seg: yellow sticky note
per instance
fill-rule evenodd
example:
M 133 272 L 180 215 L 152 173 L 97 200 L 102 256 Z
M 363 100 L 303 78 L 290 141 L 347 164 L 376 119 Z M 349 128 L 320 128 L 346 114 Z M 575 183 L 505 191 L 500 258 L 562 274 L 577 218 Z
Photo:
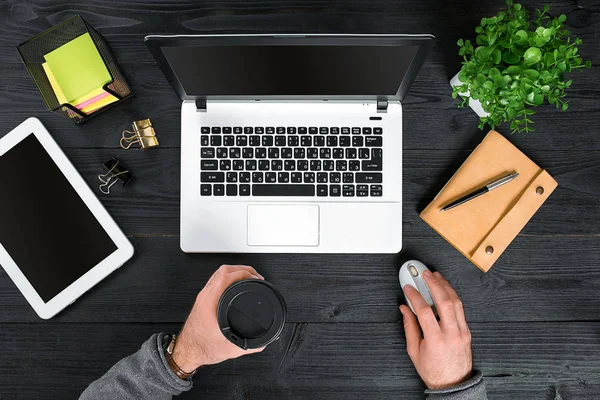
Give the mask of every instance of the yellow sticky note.
M 63 104 L 67 103 L 67 101 L 60 87 L 57 82 L 55 77 L 47 63 L 43 63 L 42 66 L 46 74 L 59 103 L 59 104 Z

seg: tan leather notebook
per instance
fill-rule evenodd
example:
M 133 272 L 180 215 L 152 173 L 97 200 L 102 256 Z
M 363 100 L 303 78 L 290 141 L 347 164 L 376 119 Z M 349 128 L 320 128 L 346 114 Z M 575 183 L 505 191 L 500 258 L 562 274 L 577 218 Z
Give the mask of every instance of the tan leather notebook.
M 499 133 L 491 130 L 450 180 L 420 215 L 423 220 L 427 223 L 480 269 L 487 272 L 546 199 L 557 186 L 557 182 L 544 170 L 540 168 Z M 511 182 L 447 211 L 441 212 L 441 208 L 451 202 L 511 172 L 516 172 L 520 175 Z

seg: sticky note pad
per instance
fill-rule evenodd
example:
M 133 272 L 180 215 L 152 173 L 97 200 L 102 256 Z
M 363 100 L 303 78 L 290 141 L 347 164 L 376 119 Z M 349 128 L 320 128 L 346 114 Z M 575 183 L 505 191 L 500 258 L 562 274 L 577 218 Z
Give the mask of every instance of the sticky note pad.
M 49 53 L 44 56 L 47 66 L 52 72 L 55 82 L 61 90 L 67 102 L 71 103 L 75 100 L 87 95 L 91 92 L 111 81 L 111 76 L 89 33 L 85 33 Z

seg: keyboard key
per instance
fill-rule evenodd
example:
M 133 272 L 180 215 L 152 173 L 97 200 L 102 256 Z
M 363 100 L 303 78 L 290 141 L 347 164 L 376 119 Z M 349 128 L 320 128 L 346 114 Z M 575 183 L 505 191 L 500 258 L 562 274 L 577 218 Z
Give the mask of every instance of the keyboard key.
M 266 127 L 266 133 L 269 134 L 274 134 L 275 132 L 275 128 L 273 127 Z
M 228 150 L 227 148 L 219 147 L 221 148 L 217 148 L 216 153 L 216 157 L 219 158 L 227 158 L 228 156 Z
M 292 172 L 291 175 L 291 183 L 302 183 L 302 173 L 300 172 Z
M 240 183 L 250 183 L 251 179 L 251 174 L 248 172 L 240 172 L 239 175 L 239 179 Z
M 288 159 L 292 158 L 293 154 L 293 150 L 290 148 L 282 148 L 281 151 L 281 158 L 286 159 L 286 158 Z
M 236 139 L 236 146 L 243 147 L 247 146 L 248 140 L 247 141 L 247 136 L 237 136 Z
M 339 185 L 330 185 L 329 190 L 330 188 L 330 193 L 328 194 L 332 197 L 337 197 L 341 196 L 341 186 Z
M 246 147 L 242 149 L 242 157 L 246 159 L 253 158 L 254 158 L 254 149 L 249 147 Z
M 223 172 L 201 172 L 201 182 L 215 182 L 220 183 L 224 182 L 225 178 L 225 176 Z
M 313 145 L 316 147 L 321 147 L 325 146 L 325 137 L 321 136 L 316 136 L 315 138 L 314 136 Z
M 355 190 L 354 185 L 343 185 L 342 190 L 343 196 L 346 197 L 353 197 L 355 194 Z
M 230 127 L 223 127 L 223 133 L 226 134 L 231 134 L 232 132 L 232 128 Z
M 222 138 L 219 136 L 211 136 L 210 139 L 210 145 L 214 147 L 221 146 L 222 144 Z
M 341 181 L 341 173 L 337 172 L 331 172 L 330 171 L 329 178 L 330 183 L 340 183 Z
M 347 159 L 356 159 L 357 157 L 357 149 L 355 148 L 347 148 L 345 152 L 345 155 Z
M 308 136 L 302 136 L 301 139 L 301 146 L 306 147 L 311 147 L 312 145 L 312 137 Z
M 277 174 L 274 172 L 266 172 L 265 175 L 265 182 L 268 183 L 276 183 L 277 181 Z
M 304 172 L 303 178 L 305 183 L 315 183 L 315 173 L 313 172 Z
M 297 170 L 300 171 L 308 171 L 309 166 L 309 162 L 306 160 L 298 160 L 297 163 Z
M 279 134 L 285 134 L 286 132 L 286 131 L 285 127 L 277 127 L 276 129 L 276 133 Z
M 380 185 L 371 185 L 370 190 L 371 196 L 374 197 L 381 197 L 382 195 L 382 186 Z
M 350 172 L 351 173 L 343 173 L 343 183 L 354 183 L 354 174 Z
M 265 130 L 264 131 L 264 127 L 255 127 L 255 133 L 258 134 L 264 134 Z
M 308 197 L 315 196 L 315 185 L 299 184 L 264 184 L 260 185 L 252 185 L 252 196 L 289 196 Z
M 299 127 L 298 130 L 298 134 L 307 134 L 307 128 L 305 127 Z
M 259 172 L 260 171 L 268 171 L 270 168 L 270 161 L 268 160 L 259 160 L 258 165 Z
M 291 147 L 294 147 L 299 146 L 299 140 L 298 136 L 288 136 L 288 141 L 287 145 Z
M 311 160 L 310 165 L 310 170 L 313 171 L 321 171 L 321 161 L 319 160 Z
M 225 160 L 220 160 L 220 164 L 219 169 L 222 171 L 227 171 L 231 170 L 231 160 L 227 160 L 229 159 Z
M 363 127 L 362 130 L 363 135 L 371 135 L 372 133 L 372 128 L 368 127 Z
M 246 162 L 245 169 L 248 171 L 253 171 L 257 170 L 257 160 L 246 160 Z
M 369 193 L 369 191 L 367 190 L 357 190 L 356 193 L 357 197 L 368 197 Z
M 215 197 L 216 196 L 224 196 L 225 186 L 222 184 L 215 184 L 213 188 Z
M 371 151 L 371 158 L 375 159 L 376 158 L 382 158 L 383 154 L 383 150 L 380 148 L 372 148 Z
M 215 156 L 215 149 L 213 148 L 201 148 L 201 158 L 214 158 Z
M 294 158 L 297 159 L 301 159 L 305 158 L 305 149 L 300 147 L 296 147 L 298 148 L 294 148 Z
M 279 172 L 278 175 L 278 182 L 281 183 L 289 183 L 290 176 L 288 172 Z
M 212 127 L 211 131 L 213 135 L 214 134 L 220 134 L 221 132 L 221 128 L 219 127 Z
M 241 184 L 243 185 L 239 185 L 239 192 L 240 196 L 250 196 L 250 185 L 246 184 Z
M 352 137 L 352 146 L 355 147 L 362 147 L 363 145 L 363 137 L 359 136 L 354 136 L 356 137 Z
M 272 136 L 263 136 L 262 139 L 262 146 L 267 147 L 273 146 L 274 141 Z
M 356 182 L 359 183 L 382 183 L 382 173 L 357 173 L 356 176 Z
M 369 186 L 367 185 L 357 185 L 356 188 L 357 192 L 359 190 L 367 191 L 369 190 Z
M 286 159 L 284 162 L 284 170 L 287 171 L 295 171 L 296 169 L 296 162 L 297 161 L 293 160 Z
M 328 136 L 327 139 L 327 146 L 330 147 L 336 147 L 338 142 L 338 138 L 335 136 Z
M 382 159 L 374 159 L 370 160 L 366 160 L 362 161 L 362 171 L 368 172 L 377 171 L 382 171 L 383 167 L 383 163 Z
M 383 131 L 381 127 L 377 127 L 373 129 L 373 133 L 376 135 L 380 135 L 384 132 Z
M 350 128 L 348 127 L 342 127 L 341 129 L 341 133 L 344 135 L 346 135 L 350 134 Z
M 357 135 L 361 134 L 361 128 L 357 127 L 353 127 L 352 129 L 352 133 L 353 135 Z
M 327 196 L 328 194 L 328 186 L 326 185 L 317 185 L 317 196 L 322 197 Z
M 286 138 L 285 136 L 279 136 L 275 137 L 275 146 L 280 147 L 285 147 L 287 143 Z
M 238 181 L 238 173 L 236 172 L 227 172 L 226 177 L 226 182 L 231 183 L 237 183 Z
M 229 196 L 237 196 L 237 185 L 233 184 L 228 184 L 226 187 L 226 195 Z
M 336 171 L 347 171 L 348 168 L 348 164 L 346 160 L 337 160 L 336 163 Z
M 202 184 L 201 187 L 201 196 L 211 196 L 212 192 L 212 188 L 210 184 Z
M 323 159 L 327 159 L 331 158 L 331 149 L 329 148 L 321 148 L 319 154 L 320 158 Z
M 350 160 L 349 163 L 348 170 L 351 171 L 360 171 L 361 164 L 360 161 L 356 160 Z
M 233 160 L 233 170 L 237 171 L 245 169 L 244 168 L 244 164 L 245 164 L 243 160 Z
M 218 170 L 218 161 L 216 160 L 201 160 L 201 170 Z
M 201 136 L 200 145 L 203 146 L 209 146 L 210 142 L 209 136 L 205 135 L 203 135 Z
M 380 136 L 375 136 L 371 137 L 366 137 L 365 140 L 365 146 L 368 147 L 382 147 L 382 137 Z
M 329 132 L 329 128 L 327 127 L 320 127 L 319 132 L 321 134 L 328 134 Z
M 268 157 L 272 159 L 274 159 L 279 158 L 280 152 L 279 148 L 271 147 L 268 150 Z
M 263 172 L 253 172 L 252 175 L 252 182 L 255 183 L 263 183 L 264 181 L 264 176 Z
M 253 127 L 244 127 L 244 133 L 247 134 L 252 134 L 254 130 L 253 131 Z
M 288 127 L 287 129 L 287 133 L 290 134 L 296 134 L 296 128 L 294 127 Z
M 323 170 L 326 171 L 334 171 L 335 169 L 335 162 L 332 160 L 324 160 L 323 163 Z
M 283 161 L 281 160 L 272 160 L 271 163 L 271 170 L 274 171 L 281 171 L 283 168 Z
M 359 158 L 362 159 L 368 159 L 370 158 L 370 154 L 369 149 L 364 148 L 360 148 L 362 149 L 359 149 Z
M 311 159 L 318 158 L 319 153 L 318 150 L 318 149 L 311 147 L 307 149 L 307 158 Z
M 317 183 L 328 183 L 328 173 L 326 172 L 321 172 L 317 173 Z
M 234 127 L 233 130 L 234 134 L 241 134 L 243 131 L 242 127 Z
M 235 159 L 237 158 L 241 158 L 241 149 L 237 147 L 233 147 L 229 149 L 229 158 Z
M 256 135 L 253 135 L 249 136 L 249 145 L 252 146 L 260 146 L 261 142 L 261 137 Z
M 333 158 L 336 159 L 343 159 L 344 157 L 344 149 L 340 148 L 335 148 L 337 149 L 333 149 Z M 356 150 L 354 149 L 346 149 L 349 150 Z
M 263 147 L 260 147 L 255 149 L 255 158 L 259 159 L 263 159 L 267 157 L 267 149 Z
M 344 147 L 348 147 L 351 145 L 351 141 L 350 137 L 346 136 L 343 136 L 339 138 L 339 146 Z
M 207 127 L 203 126 L 202 128 L 201 126 L 201 133 L 203 134 L 207 134 L 211 132 L 209 131 L 211 131 L 209 127 Z
M 330 129 L 330 133 L 334 135 L 338 135 L 340 132 L 339 128 L 337 127 L 331 127 Z
M 317 134 L 318 132 L 318 131 L 317 127 L 310 127 L 308 131 L 309 131 L 309 134 Z

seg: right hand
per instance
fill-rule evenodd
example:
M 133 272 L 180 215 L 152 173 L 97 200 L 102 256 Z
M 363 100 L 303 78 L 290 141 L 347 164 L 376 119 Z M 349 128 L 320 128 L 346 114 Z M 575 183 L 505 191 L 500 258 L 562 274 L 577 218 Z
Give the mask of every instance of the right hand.
M 404 287 L 404 292 L 410 301 L 416 313 L 416 317 L 407 305 L 401 305 L 400 310 L 403 316 L 404 326 L 408 353 L 417 371 L 429 389 L 442 389 L 455 386 L 471 378 L 472 372 L 471 336 L 467 323 L 462 304 L 455 291 L 439 272 L 424 271 L 423 276 L 430 289 L 440 320 L 438 322 L 431 307 L 427 303 L 416 289 L 408 285 Z
M 223 265 L 214 273 L 197 297 L 194 305 L 177 339 L 173 353 L 173 358 L 177 365 L 185 372 L 190 372 L 204 365 L 216 364 L 229 359 L 262 351 L 264 348 L 248 350 L 243 350 L 227 340 L 220 330 L 217 317 L 217 309 L 220 298 L 224 291 L 235 282 L 247 279 L 264 279 L 255 269 L 249 266 L 238 266 Z

